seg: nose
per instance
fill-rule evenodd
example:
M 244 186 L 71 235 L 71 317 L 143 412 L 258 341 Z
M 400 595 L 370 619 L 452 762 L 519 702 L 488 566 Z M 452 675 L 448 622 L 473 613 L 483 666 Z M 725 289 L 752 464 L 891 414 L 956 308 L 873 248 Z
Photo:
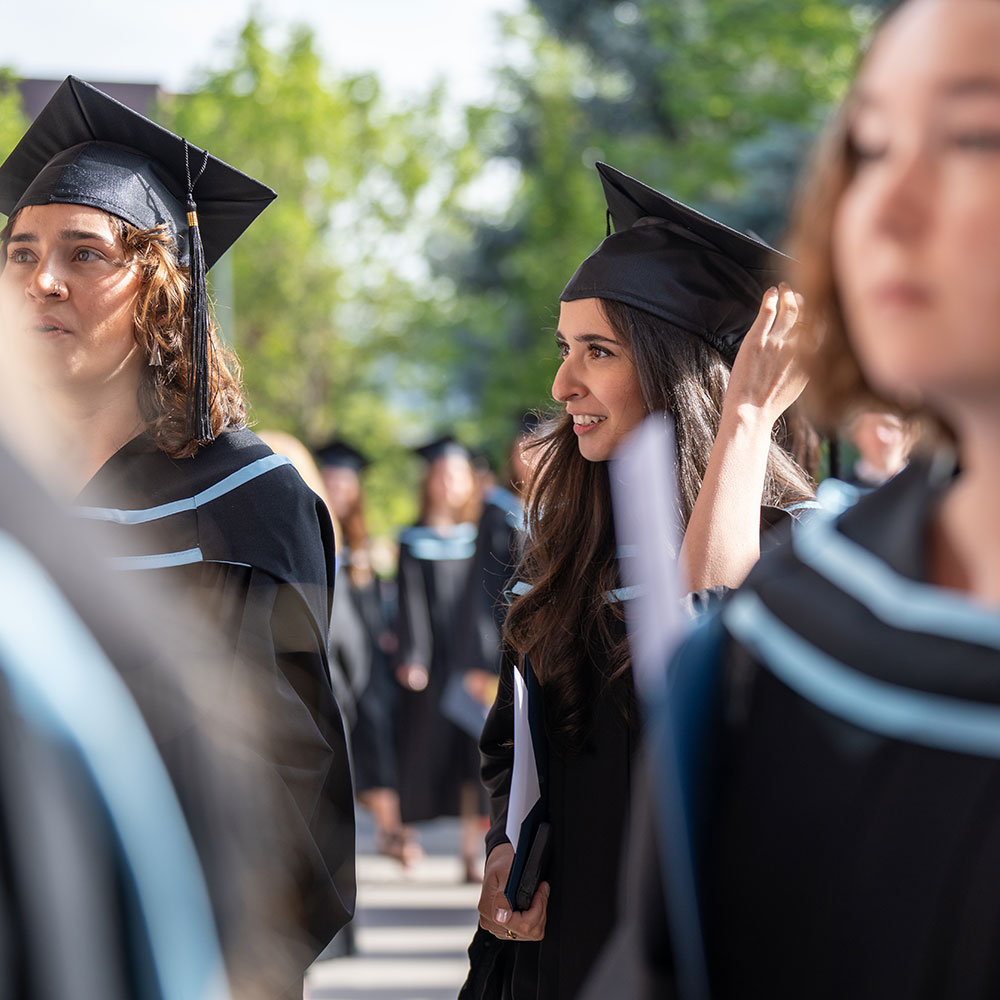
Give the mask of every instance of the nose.
M 50 298 L 65 299 L 68 295 L 68 289 L 66 283 L 56 272 L 50 263 L 41 260 L 35 269 L 26 287 L 26 294 L 33 298 L 41 300 Z
M 933 193 L 934 167 L 926 150 L 917 149 L 906 153 L 901 152 L 886 163 L 874 199 L 874 224 L 885 234 L 899 240 L 909 240 L 920 234 L 925 226 L 935 201 Z
M 571 399 L 579 397 L 586 394 L 586 389 L 579 377 L 572 359 L 567 357 L 562 362 L 556 372 L 551 390 L 553 398 L 559 402 L 567 402 Z

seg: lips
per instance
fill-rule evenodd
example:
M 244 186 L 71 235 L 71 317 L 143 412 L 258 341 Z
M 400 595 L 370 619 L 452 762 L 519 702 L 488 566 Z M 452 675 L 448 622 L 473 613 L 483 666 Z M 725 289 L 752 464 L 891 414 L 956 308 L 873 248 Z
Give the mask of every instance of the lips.
M 55 337 L 72 333 L 65 325 L 56 318 L 50 315 L 46 315 L 39 318 L 38 322 L 30 328 L 43 336 Z
M 594 432 L 599 425 L 608 419 L 604 416 L 592 414 L 570 414 L 573 421 L 573 429 L 575 434 L 579 437 Z
M 932 295 L 927 287 L 911 281 L 903 280 L 888 280 L 872 286 L 870 290 L 870 295 L 873 301 L 879 305 L 889 308 L 920 308 L 929 305 L 932 300 Z

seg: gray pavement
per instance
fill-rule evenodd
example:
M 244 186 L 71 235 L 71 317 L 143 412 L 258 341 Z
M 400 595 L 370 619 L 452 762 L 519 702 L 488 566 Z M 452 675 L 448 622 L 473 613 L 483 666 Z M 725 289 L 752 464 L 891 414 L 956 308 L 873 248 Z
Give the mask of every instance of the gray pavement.
M 405 871 L 396 861 L 375 854 L 373 829 L 366 813 L 358 811 L 358 907 L 354 923 L 354 954 L 316 961 L 305 980 L 307 1000 L 454 1000 L 468 972 L 467 948 L 476 928 L 479 886 L 463 883 L 463 868 L 458 857 L 459 831 L 458 820 L 444 819 L 417 826 L 425 857 Z

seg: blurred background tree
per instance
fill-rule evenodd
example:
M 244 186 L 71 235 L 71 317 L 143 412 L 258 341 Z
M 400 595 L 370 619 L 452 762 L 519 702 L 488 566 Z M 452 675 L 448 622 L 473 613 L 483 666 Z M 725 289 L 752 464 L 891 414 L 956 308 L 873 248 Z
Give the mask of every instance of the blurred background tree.
M 280 195 L 213 271 L 213 290 L 221 326 L 240 356 L 254 425 L 286 430 L 314 447 L 335 432 L 355 442 L 378 461 L 370 473 L 375 531 L 384 531 L 412 516 L 413 463 L 399 436 L 400 428 L 413 421 L 414 402 L 401 387 L 397 371 L 411 352 L 412 316 L 434 281 L 420 264 L 420 247 L 411 234 L 437 177 L 437 164 L 449 161 L 438 124 L 442 97 L 435 92 L 414 108 L 389 109 L 374 75 L 334 76 L 322 64 L 309 27 L 294 30 L 283 46 L 269 48 L 264 42 L 265 24 L 253 17 L 238 35 L 229 67 L 206 76 L 191 93 L 170 98 L 158 112 L 164 124 L 270 184 Z
M 5 158 L 20 138 L 28 124 L 22 112 L 20 95 L 16 87 L 16 74 L 10 69 L 0 68 L 0 158 Z

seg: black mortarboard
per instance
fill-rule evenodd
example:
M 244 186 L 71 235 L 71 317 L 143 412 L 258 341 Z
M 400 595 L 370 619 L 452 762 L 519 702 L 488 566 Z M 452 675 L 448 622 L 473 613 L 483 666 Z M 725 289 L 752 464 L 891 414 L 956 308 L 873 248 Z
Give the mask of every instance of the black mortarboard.
M 739 233 L 601 162 L 597 164 L 614 230 L 577 270 L 561 294 L 562 301 L 590 298 L 610 299 L 643 309 L 708 342 L 732 365 L 743 337 L 758 313 L 764 291 L 784 279 L 789 258 L 760 241 Z
M 0 168 L 0 211 L 11 216 L 26 205 L 77 204 L 101 209 L 143 229 L 165 224 L 174 236 L 178 262 L 191 268 L 192 436 L 200 441 L 212 438 L 208 412 L 208 317 L 204 275 L 276 195 L 271 189 L 226 164 L 79 79 L 69 76 L 60 86 Z
M 371 463 L 364 454 L 341 439 L 336 438 L 319 447 L 314 453 L 318 464 L 322 467 L 338 467 L 349 468 L 356 472 L 361 471 Z
M 420 456 L 430 463 L 440 458 L 452 455 L 458 455 L 471 461 L 470 451 L 453 437 L 448 435 L 437 439 L 421 447 L 414 449 Z

